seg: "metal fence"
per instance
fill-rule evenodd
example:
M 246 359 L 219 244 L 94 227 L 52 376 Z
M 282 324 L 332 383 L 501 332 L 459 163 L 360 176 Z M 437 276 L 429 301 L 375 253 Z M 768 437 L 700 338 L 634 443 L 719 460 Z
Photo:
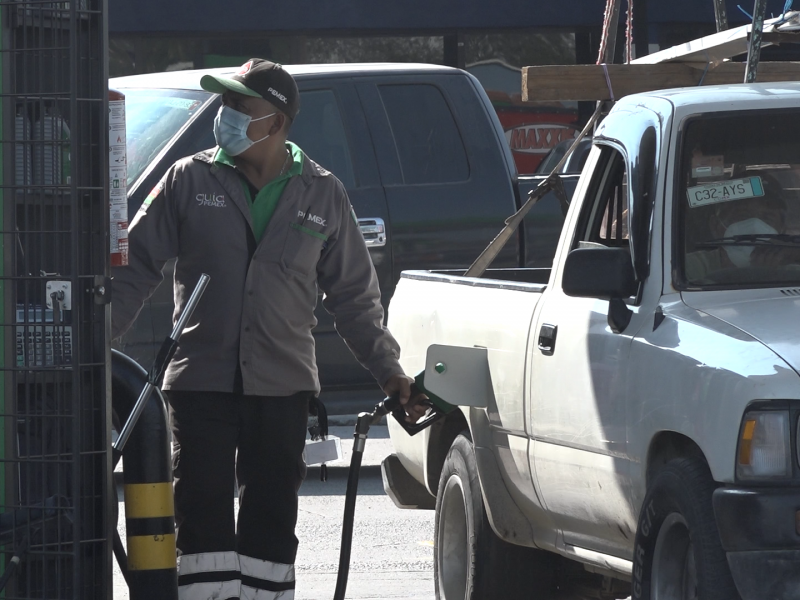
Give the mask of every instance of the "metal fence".
M 0 104 L 3 113 L 0 128 L 0 299 L 0 366 L 0 571 L 8 572 L 5 599 L 78 599 L 111 598 L 111 535 L 116 499 L 111 497 L 111 472 L 109 454 L 110 417 L 106 408 L 109 394 L 107 326 L 108 222 L 108 142 L 105 39 L 105 0 L 35 1 L 0 1 Z

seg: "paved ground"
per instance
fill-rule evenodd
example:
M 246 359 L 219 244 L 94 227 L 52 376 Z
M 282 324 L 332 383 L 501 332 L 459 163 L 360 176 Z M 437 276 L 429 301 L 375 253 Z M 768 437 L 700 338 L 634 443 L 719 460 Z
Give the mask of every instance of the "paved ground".
M 434 600 L 434 588 L 432 568 L 433 511 L 409 511 L 397 509 L 383 491 L 379 466 L 382 459 L 392 451 L 386 426 L 376 426 L 371 429 L 364 457 L 356 509 L 352 556 L 347 598 L 355 600 L 383 599 L 400 600 Z M 336 585 L 345 489 L 352 442 L 353 426 L 331 427 L 331 434 L 342 438 L 344 455 L 343 460 L 330 464 L 328 482 L 319 482 L 319 469 L 312 466 L 300 493 L 300 508 L 297 531 L 300 545 L 297 561 L 297 600 L 327 600 L 332 598 Z M 115 564 L 114 599 L 128 600 L 128 590 Z M 120 532 L 124 540 L 124 518 L 120 518 Z M 120 504 L 120 514 L 124 516 L 124 508 Z
M 392 451 L 386 426 L 378 426 L 371 429 L 364 456 L 356 508 L 351 568 L 347 588 L 347 600 L 434 600 L 433 561 L 434 511 L 399 510 L 384 493 L 380 473 L 380 461 Z M 296 564 L 297 576 L 296 600 L 332 600 L 336 584 L 347 473 L 352 447 L 352 426 L 331 427 L 331 435 L 342 437 L 343 459 L 330 464 L 328 482 L 319 482 L 319 468 L 310 466 L 308 476 L 300 492 L 300 507 L 297 530 L 300 546 Z M 115 600 L 129 600 L 128 590 L 115 562 L 114 595 Z M 124 517 L 120 517 L 119 528 L 124 543 Z M 565 595 L 558 600 L 582 600 L 572 595 Z M 120 503 L 120 515 L 124 515 L 124 507 Z

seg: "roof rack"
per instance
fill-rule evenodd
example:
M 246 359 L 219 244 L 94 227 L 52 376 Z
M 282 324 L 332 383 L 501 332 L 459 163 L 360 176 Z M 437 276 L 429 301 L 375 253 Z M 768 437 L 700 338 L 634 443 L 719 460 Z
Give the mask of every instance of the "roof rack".
M 723 0 L 714 0 L 717 33 L 674 46 L 631 61 L 626 64 L 611 64 L 614 54 L 612 42 L 604 50 L 601 64 L 529 66 L 522 69 L 522 101 L 597 101 L 614 100 L 629 94 L 678 87 L 760 82 L 800 81 L 800 62 L 760 62 L 760 49 L 768 45 L 800 42 L 800 11 L 792 11 L 765 21 L 766 0 L 756 0 L 752 24 L 729 29 Z M 618 21 L 620 0 L 609 0 L 607 12 L 611 11 L 611 25 Z M 732 62 L 731 58 L 747 54 L 747 62 Z M 607 32 L 612 41 L 616 38 L 615 30 Z

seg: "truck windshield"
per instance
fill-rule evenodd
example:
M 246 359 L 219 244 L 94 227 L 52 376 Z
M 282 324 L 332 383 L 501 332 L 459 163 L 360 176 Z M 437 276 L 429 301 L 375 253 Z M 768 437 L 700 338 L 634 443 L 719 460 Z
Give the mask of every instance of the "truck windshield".
M 683 139 L 678 202 L 680 223 L 681 272 L 683 283 L 694 288 L 768 287 L 800 284 L 800 110 L 788 111 L 753 111 L 695 118 L 687 125 Z
M 127 183 L 130 187 L 169 141 L 190 119 L 212 94 L 200 91 L 151 89 L 122 89 L 125 96 L 126 119 Z

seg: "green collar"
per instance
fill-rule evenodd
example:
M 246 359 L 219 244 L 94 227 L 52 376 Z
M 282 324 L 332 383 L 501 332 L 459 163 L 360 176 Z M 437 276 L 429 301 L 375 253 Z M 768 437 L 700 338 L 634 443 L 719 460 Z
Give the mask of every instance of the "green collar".
M 300 175 L 302 171 L 303 161 L 303 152 L 297 145 L 287 140 L 286 145 L 292 156 L 292 164 L 286 173 L 282 177 L 288 178 L 293 176 Z M 225 165 L 236 169 L 234 158 L 222 149 L 218 147 L 213 159 L 213 163 L 219 165 Z

